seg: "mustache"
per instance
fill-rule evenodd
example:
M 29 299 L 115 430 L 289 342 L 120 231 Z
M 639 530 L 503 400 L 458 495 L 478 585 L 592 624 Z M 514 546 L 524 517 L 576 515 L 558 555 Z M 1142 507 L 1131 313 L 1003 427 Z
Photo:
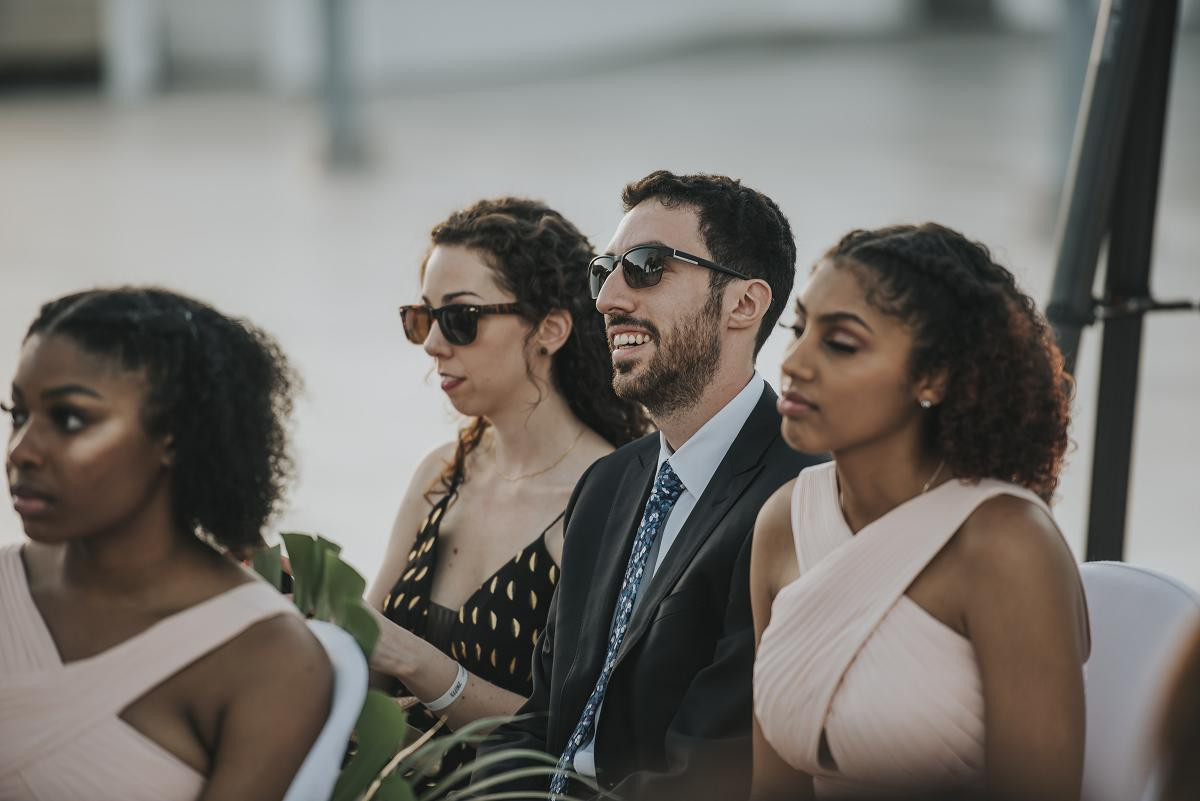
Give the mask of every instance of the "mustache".
M 659 331 L 655 325 L 647 320 L 641 319 L 628 315 L 611 315 L 605 317 L 605 322 L 606 330 L 616 326 L 624 325 L 641 328 L 650 333 L 653 339 L 657 341 L 661 339 Z

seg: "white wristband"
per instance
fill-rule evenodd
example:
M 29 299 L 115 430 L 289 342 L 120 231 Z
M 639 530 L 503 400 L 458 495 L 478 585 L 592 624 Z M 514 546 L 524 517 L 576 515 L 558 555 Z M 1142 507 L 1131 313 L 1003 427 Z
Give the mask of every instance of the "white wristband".
M 453 703 L 463 692 L 467 684 L 468 678 L 468 671 L 460 664 L 458 664 L 458 671 L 455 679 L 449 689 L 441 696 L 435 700 L 424 704 L 429 711 L 436 712 L 441 711 Z

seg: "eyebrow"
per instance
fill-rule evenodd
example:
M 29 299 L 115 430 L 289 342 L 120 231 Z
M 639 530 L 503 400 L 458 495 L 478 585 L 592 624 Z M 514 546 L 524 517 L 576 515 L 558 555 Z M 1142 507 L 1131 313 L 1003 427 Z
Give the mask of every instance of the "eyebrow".
M 659 240 L 647 240 L 634 245 L 628 248 L 625 248 L 623 252 L 627 252 L 630 250 L 645 246 L 672 247 Z M 606 250 L 602 255 L 613 257 L 616 255 L 610 250 Z
M 858 315 L 847 311 L 837 311 L 823 314 L 817 318 L 819 322 L 826 323 L 851 322 L 856 323 L 870 332 L 874 333 L 873 329 Z M 797 299 L 795 303 L 796 309 L 796 313 L 807 316 L 807 311 L 802 303 Z
M 467 296 L 473 296 L 483 301 L 483 297 L 477 293 L 470 291 L 464 290 L 444 294 L 442 297 L 442 303 L 446 304 L 453 300 Z M 422 295 L 422 299 L 427 305 L 431 305 L 426 297 Z
M 104 398 L 100 393 L 88 387 L 77 384 L 66 384 L 46 390 L 41 393 L 42 400 L 48 400 L 75 394 L 81 394 L 100 399 Z

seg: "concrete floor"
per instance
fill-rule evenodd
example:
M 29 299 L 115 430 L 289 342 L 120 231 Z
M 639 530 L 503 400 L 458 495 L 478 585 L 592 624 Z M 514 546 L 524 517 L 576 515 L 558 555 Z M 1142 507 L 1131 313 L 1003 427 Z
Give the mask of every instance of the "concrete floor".
M 0 279 L 0 381 L 12 375 L 20 336 L 42 300 L 91 285 L 150 282 L 171 286 L 251 318 L 278 336 L 307 382 L 295 429 L 300 478 L 280 527 L 320 532 L 343 543 L 349 560 L 372 576 L 411 469 L 429 448 L 453 435 L 456 419 L 429 375 L 425 355 L 404 340 L 394 306 L 414 299 L 427 230 L 450 210 L 487 194 L 518 193 L 546 198 L 603 246 L 619 217 L 622 183 L 658 168 L 733 174 L 774 197 L 793 221 L 802 270 L 847 229 L 934 218 L 987 243 L 1040 301 L 1049 293 L 1054 253 L 1053 229 L 1060 160 L 1059 64 L 1051 38 L 961 37 L 747 46 L 593 73 L 569 72 L 537 82 L 413 87 L 370 101 L 366 116 L 373 160 L 361 175 L 331 175 L 322 168 L 320 122 L 310 104 L 245 94 L 183 90 L 137 108 L 117 108 L 87 96 L 0 97 Z M 1129 520 L 1128 558 L 1200 586 L 1200 424 L 1199 318 L 1179 314 L 1147 320 Z M 1158 296 L 1200 298 L 1200 38 L 1182 39 L 1175 72 L 1153 273 Z M 1098 340 L 1094 332 L 1083 341 L 1072 451 L 1056 509 L 1061 526 L 1077 553 L 1081 551 L 1090 467 Z M 776 334 L 760 356 L 760 371 L 775 384 L 785 337 Z M 20 523 L 7 506 L 0 513 L 0 542 L 19 539 Z

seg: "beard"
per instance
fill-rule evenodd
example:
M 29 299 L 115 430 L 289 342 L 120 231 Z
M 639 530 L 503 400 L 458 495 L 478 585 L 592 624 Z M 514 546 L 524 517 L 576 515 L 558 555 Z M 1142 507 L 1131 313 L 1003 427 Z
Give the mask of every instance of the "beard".
M 712 293 L 704 306 L 695 313 L 679 320 L 664 338 L 655 326 L 640 322 L 652 335 L 657 349 L 644 366 L 625 364 L 614 366 L 612 386 L 617 397 L 644 405 L 652 417 L 661 418 L 673 414 L 695 403 L 716 374 L 722 344 L 719 320 L 721 315 L 722 297 L 720 293 Z M 635 321 L 613 318 L 611 325 Z

